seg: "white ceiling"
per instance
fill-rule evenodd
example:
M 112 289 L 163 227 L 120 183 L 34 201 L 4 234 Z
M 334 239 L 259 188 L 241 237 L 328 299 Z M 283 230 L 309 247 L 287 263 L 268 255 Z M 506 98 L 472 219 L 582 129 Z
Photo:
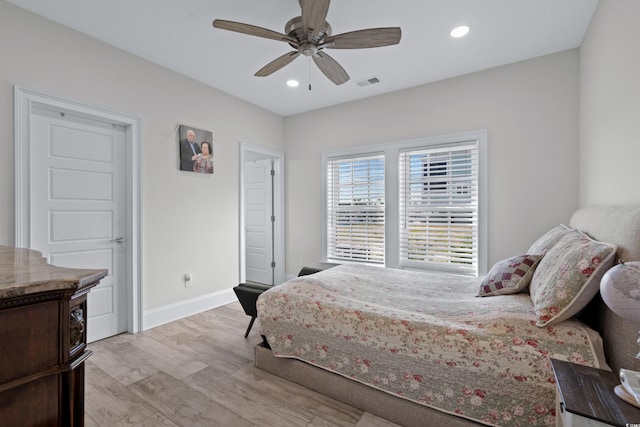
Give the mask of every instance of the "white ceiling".
M 304 55 L 269 77 L 254 77 L 254 73 L 267 63 L 293 49 L 286 43 L 212 28 L 212 20 L 222 19 L 246 23 L 281 32 L 289 19 L 300 14 L 299 0 L 6 0 L 28 10 L 283 116 L 290 115 L 423 84 L 580 46 L 598 0 L 337 0 L 332 2 L 327 18 L 335 34 L 367 28 L 398 26 L 403 30 L 400 45 L 369 49 L 349 50 L 325 50 L 345 68 L 352 80 L 340 86 L 333 85 Z M 468 25 L 472 30 L 464 39 L 451 39 L 448 31 L 461 24 Z M 356 82 L 378 76 L 380 83 L 362 87 Z M 290 79 L 300 80 L 300 86 L 292 90 L 284 83 Z

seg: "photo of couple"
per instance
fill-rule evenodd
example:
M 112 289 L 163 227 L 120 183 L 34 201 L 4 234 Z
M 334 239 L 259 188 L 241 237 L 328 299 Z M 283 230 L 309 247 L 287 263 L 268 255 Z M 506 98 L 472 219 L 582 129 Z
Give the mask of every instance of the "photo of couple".
M 213 165 L 212 136 L 212 132 L 199 129 L 183 125 L 180 125 L 178 134 L 179 138 L 180 170 L 212 174 L 214 170 Z

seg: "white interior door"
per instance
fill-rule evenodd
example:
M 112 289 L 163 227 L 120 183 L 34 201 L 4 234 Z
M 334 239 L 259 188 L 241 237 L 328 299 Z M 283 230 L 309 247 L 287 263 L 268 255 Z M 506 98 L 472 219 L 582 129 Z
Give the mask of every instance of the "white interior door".
M 88 341 L 93 341 L 127 331 L 126 270 L 126 185 L 125 153 L 126 129 L 122 126 L 42 108 L 34 108 L 30 128 L 30 247 L 42 252 L 52 265 L 75 268 L 107 269 L 109 273 L 88 295 Z
M 274 269 L 272 265 L 273 259 L 273 198 L 272 159 L 265 159 L 245 163 L 245 222 L 246 244 L 246 280 L 267 284 L 273 284 L 273 273 Z

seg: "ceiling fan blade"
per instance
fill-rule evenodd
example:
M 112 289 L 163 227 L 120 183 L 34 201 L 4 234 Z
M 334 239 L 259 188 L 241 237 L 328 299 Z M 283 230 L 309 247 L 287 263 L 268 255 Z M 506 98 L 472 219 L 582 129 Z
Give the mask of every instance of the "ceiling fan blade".
M 213 21 L 213 27 L 259 37 L 281 41 L 297 43 L 297 41 L 286 35 L 281 33 L 260 27 L 248 24 L 231 21 L 217 19 Z
M 308 35 L 311 29 L 313 30 L 309 40 L 317 39 L 319 32 L 324 25 L 327 15 L 330 3 L 330 0 L 300 0 L 300 4 L 302 12 L 303 27 Z
M 377 28 L 367 29 L 344 33 L 332 36 L 326 37 L 322 45 L 324 47 L 338 49 L 351 49 L 379 47 L 398 44 L 401 38 L 401 29 L 398 27 L 391 27 L 389 28 Z
M 264 77 L 270 75 L 276 71 L 282 68 L 291 62 L 301 54 L 296 51 L 292 51 L 277 58 L 256 72 L 255 76 Z
M 318 52 L 312 56 L 315 63 L 324 75 L 337 85 L 340 85 L 344 83 L 349 80 L 349 76 L 339 63 L 326 53 L 322 52 Z

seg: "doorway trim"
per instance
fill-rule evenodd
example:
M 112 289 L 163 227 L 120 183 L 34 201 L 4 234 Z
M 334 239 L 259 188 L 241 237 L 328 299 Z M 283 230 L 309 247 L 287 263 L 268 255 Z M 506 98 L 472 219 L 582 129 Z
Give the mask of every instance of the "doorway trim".
M 28 247 L 30 240 L 30 217 L 29 212 L 30 184 L 29 180 L 30 172 L 30 123 L 34 106 L 43 106 L 124 126 L 126 130 L 126 184 L 127 250 L 129 255 L 126 263 L 127 323 L 127 332 L 134 333 L 143 330 L 142 317 L 141 266 L 140 191 L 140 117 L 89 105 L 49 95 L 15 85 L 14 90 L 14 98 L 15 208 L 15 247 Z
M 273 254 L 276 265 L 274 272 L 274 284 L 279 284 L 285 281 L 285 174 L 284 152 L 279 151 L 240 142 L 239 168 L 240 178 L 239 189 L 240 193 L 239 200 L 239 238 L 240 242 L 239 249 L 239 276 L 241 284 L 246 281 L 246 250 L 245 193 L 244 189 L 245 181 L 244 164 L 248 161 L 249 157 L 257 155 L 272 159 L 275 172 L 275 178 L 273 192 L 275 222 L 273 239 L 274 241 L 274 252 Z

